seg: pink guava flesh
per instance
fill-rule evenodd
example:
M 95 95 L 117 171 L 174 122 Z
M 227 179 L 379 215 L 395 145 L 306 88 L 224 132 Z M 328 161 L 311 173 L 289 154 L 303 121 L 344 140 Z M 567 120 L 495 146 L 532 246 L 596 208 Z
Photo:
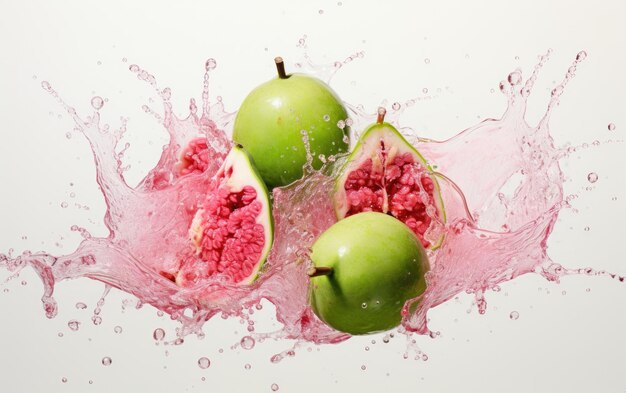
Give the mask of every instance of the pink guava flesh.
M 439 215 L 437 210 L 428 214 L 427 207 L 436 205 L 434 194 L 435 190 L 434 182 L 429 176 L 426 168 L 418 162 L 412 154 L 407 152 L 390 157 L 383 141 L 381 140 L 378 158 L 382 165 L 374 165 L 374 160 L 370 158 L 366 159 L 358 168 L 349 173 L 343 186 L 348 200 L 348 210 L 345 215 L 346 217 L 360 212 L 373 211 L 390 214 L 406 224 L 420 239 L 425 249 L 432 244 L 424 236 L 432 222 L 432 214 Z
M 206 138 L 195 138 L 189 142 L 189 143 L 182 153 L 178 165 L 178 175 L 183 176 L 194 172 L 201 173 L 205 171 L 208 165 L 208 156 L 209 152 L 207 144 Z
M 257 191 L 252 187 L 246 186 L 239 192 L 231 192 L 226 186 L 220 186 L 217 190 L 209 194 L 201 210 L 196 214 L 190 233 L 196 248 L 194 256 L 182 261 L 178 275 L 178 284 L 185 286 L 190 286 L 202 280 L 217 274 L 234 283 L 238 283 L 251 276 L 257 266 L 265 244 L 265 228 L 256 221 L 262 210 L 262 204 L 257 199 Z

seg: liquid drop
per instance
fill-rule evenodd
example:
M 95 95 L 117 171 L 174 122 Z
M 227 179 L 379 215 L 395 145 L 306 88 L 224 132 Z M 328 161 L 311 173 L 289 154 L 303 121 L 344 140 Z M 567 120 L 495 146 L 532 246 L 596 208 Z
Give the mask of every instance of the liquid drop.
M 96 110 L 101 110 L 104 104 L 104 100 L 101 97 L 97 96 L 96 96 L 92 98 L 91 103 L 92 107 Z
M 75 331 L 79 330 L 80 324 L 80 322 L 76 320 L 72 320 L 68 322 L 68 327 L 71 329 L 69 330 Z
M 598 175 L 594 172 L 588 174 L 587 178 L 590 183 L 595 183 L 598 179 Z
M 154 330 L 153 335 L 154 340 L 159 341 L 163 340 L 165 336 L 165 332 L 163 329 L 159 328 L 158 328 Z
M 241 339 L 240 344 L 243 349 L 249 350 L 253 348 L 254 348 L 256 342 L 255 341 L 251 336 L 246 336 Z
M 211 364 L 210 360 L 206 357 L 202 357 L 198 359 L 198 365 L 201 369 L 205 369 L 209 368 L 210 364 Z

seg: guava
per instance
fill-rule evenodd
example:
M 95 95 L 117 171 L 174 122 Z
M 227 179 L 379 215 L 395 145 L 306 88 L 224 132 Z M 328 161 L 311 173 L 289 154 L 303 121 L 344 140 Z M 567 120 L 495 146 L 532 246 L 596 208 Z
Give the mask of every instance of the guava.
M 443 225 L 445 221 L 445 213 L 438 183 L 432 174 L 433 171 L 424 158 L 392 125 L 384 121 L 385 108 L 379 108 L 378 121 L 365 130 L 340 172 L 334 190 L 334 206 L 337 217 L 341 219 L 361 212 L 374 211 L 389 214 L 406 224 L 420 239 L 424 247 L 435 249 L 443 242 Z
M 312 265 L 308 272 L 310 278 L 310 304 L 315 314 L 323 321 L 334 329 L 354 335 L 368 334 L 391 329 L 401 322 L 401 311 L 406 301 L 422 294 L 426 287 L 425 274 L 430 268 L 425 250 L 417 236 L 404 224 L 395 218 L 383 213 L 373 212 L 365 212 L 353 215 L 337 222 L 328 229 L 315 241 L 310 256 Z
M 253 158 L 261 176 L 269 188 L 286 185 L 302 177 L 307 155 L 302 137 L 305 132 L 309 144 L 313 167 L 318 170 L 323 164 L 320 155 L 327 157 L 348 151 L 348 128 L 342 129 L 337 126 L 339 121 L 347 119 L 348 115 L 339 97 L 327 84 L 314 77 L 302 74 L 285 74 L 283 59 L 275 58 L 279 76 L 255 88 L 244 100 L 236 116 L 233 128 L 233 140 L 243 145 Z
M 190 251 L 187 257 L 182 259 L 174 279 L 177 284 L 186 287 L 191 287 L 210 277 L 218 276 L 226 282 L 248 284 L 255 280 L 270 250 L 273 240 L 273 224 L 268 191 L 248 153 L 239 144 L 232 148 L 212 182 L 205 198 L 195 214 L 189 230 L 190 244 Z M 192 147 L 200 144 L 195 142 Z

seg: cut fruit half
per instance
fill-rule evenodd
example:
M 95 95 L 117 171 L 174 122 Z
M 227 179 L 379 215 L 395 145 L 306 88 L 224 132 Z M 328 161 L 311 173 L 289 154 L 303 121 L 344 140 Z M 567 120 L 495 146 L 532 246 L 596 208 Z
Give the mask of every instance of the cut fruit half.
M 185 287 L 193 286 L 207 278 L 217 276 L 231 283 L 249 284 L 255 280 L 271 248 L 273 237 L 273 226 L 270 201 L 267 189 L 260 177 L 248 153 L 239 145 L 232 148 L 218 172 L 204 201 L 196 213 L 190 227 L 189 234 L 193 248 L 193 255 L 182 260 L 175 278 L 176 283 Z
M 391 124 L 384 122 L 385 109 L 380 107 L 378 122 L 372 125 L 365 130 L 341 171 L 336 184 L 334 196 L 334 204 L 336 215 L 340 219 L 362 212 L 373 211 L 389 214 L 406 224 L 420 239 L 424 247 L 434 249 L 439 247 L 443 240 L 445 213 L 438 183 L 432 174 L 432 170 L 424 158 Z

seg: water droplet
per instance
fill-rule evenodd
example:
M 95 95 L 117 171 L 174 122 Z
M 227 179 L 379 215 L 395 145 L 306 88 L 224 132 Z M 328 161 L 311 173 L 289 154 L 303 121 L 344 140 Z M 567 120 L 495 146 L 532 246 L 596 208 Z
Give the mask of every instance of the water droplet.
M 67 381 L 67 378 L 65 377 L 64 377 L 60 380 L 64 383 L 68 382 Z
M 68 203 L 64 201 L 65 202 L 63 202 L 59 205 L 63 208 L 67 208 L 68 207 Z
M 93 380 L 89 380 L 88 382 L 90 385 L 93 384 Z
M 72 320 L 68 322 L 68 327 L 71 329 L 69 330 L 75 331 L 79 330 L 80 324 L 80 322 L 76 320 Z
M 429 64 L 430 63 L 430 59 L 429 58 L 425 58 L 424 61 L 425 64 Z
M 522 82 L 522 76 L 520 72 L 518 71 L 514 71 L 508 75 L 508 81 L 511 86 L 514 86 Z
M 582 51 L 577 54 L 576 59 L 578 61 L 584 60 L 587 56 L 587 55 L 586 51 Z
M 324 10 L 321 9 L 317 12 L 321 15 L 324 14 Z
M 109 357 L 105 357 L 103 358 L 102 359 L 102 363 L 104 366 L 108 366 L 111 365 L 112 361 L 113 360 Z
M 121 326 L 115 326 L 114 328 L 114 332 L 118 334 L 122 333 L 123 329 Z
M 366 370 L 367 367 L 365 365 L 361 365 L 361 370 Z
M 365 348 L 365 351 L 369 351 L 370 350 L 369 346 L 365 346 L 364 350 Z
M 255 347 L 255 339 L 250 336 L 246 336 L 241 339 L 240 344 L 243 349 L 249 350 Z
M 353 124 L 353 120 L 351 118 L 347 118 L 345 121 L 346 126 L 352 126 Z
M 244 368 L 247 370 L 250 370 L 251 369 L 251 365 L 249 364 L 245 364 Z
M 159 341 L 163 340 L 163 339 L 165 336 L 165 332 L 162 328 L 158 328 L 154 330 L 153 335 L 154 340 Z
M 426 94 L 428 93 L 428 88 L 423 88 L 422 91 L 425 95 Z
M 508 89 L 506 83 L 503 81 L 502 80 L 499 84 L 499 89 L 502 91 L 500 92 L 506 93 L 504 92 L 508 91 Z
M 163 89 L 161 93 L 163 99 L 165 100 L 169 100 L 171 97 L 171 89 L 167 87 Z
M 198 366 L 202 369 L 207 369 L 210 365 L 211 364 L 210 360 L 206 357 L 202 357 L 198 359 Z
M 345 121 L 343 120 L 339 120 L 337 123 L 337 127 L 341 129 L 344 129 L 346 125 Z
M 552 90 L 551 95 L 552 97 L 556 97 L 560 95 L 562 93 L 563 89 L 564 88 L 560 85 L 559 85 Z
M 324 121 L 328 122 L 329 120 L 330 122 L 330 116 L 328 115 L 324 115 L 323 117 Z
M 103 106 L 104 104 L 104 100 L 99 96 L 95 96 L 91 99 L 91 103 L 92 107 L 96 110 L 100 110 Z
M 217 67 L 217 63 L 215 59 L 211 58 L 210 58 L 206 61 L 205 66 L 205 70 L 208 71 L 215 69 Z
M 274 382 L 271 386 L 271 390 L 273 391 L 277 391 L 279 390 L 279 386 L 275 383 Z
M 587 225 L 584 229 L 584 231 L 589 231 L 590 229 L 589 225 L 588 227 Z
M 392 105 L 392 109 L 395 111 L 399 110 L 401 108 L 401 104 L 398 102 L 394 102 Z
M 515 320 L 517 320 L 519 317 L 519 313 L 516 311 L 514 311 L 510 313 L 510 319 Z
M 60 338 L 64 336 L 62 332 L 59 332 L 58 334 L 58 338 L 59 336 Z
M 598 175 L 594 172 L 592 172 L 588 174 L 587 178 L 590 183 L 595 183 L 598 179 Z
M 366 302 L 363 302 L 361 305 L 362 309 L 366 309 L 368 306 Z
M 617 128 L 616 127 L 614 123 L 610 123 L 609 125 L 608 123 L 608 129 L 609 131 L 613 131 Z
M 21 280 L 21 285 L 24 286 L 28 285 L 27 284 L 27 281 L 23 280 L 22 282 Z

